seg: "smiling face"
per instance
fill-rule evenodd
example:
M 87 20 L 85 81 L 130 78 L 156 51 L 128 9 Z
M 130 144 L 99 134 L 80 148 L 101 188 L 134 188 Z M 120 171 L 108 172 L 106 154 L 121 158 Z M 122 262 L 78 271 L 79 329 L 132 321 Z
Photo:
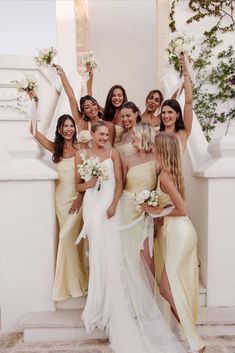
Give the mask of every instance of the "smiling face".
M 174 125 L 175 125 L 177 118 L 179 117 L 179 113 L 177 113 L 174 109 L 169 106 L 165 105 L 162 109 L 161 113 L 161 117 L 162 121 L 165 126 L 166 127 L 170 127 Z
M 156 92 L 149 95 L 146 100 L 146 108 L 148 112 L 155 112 L 159 107 L 160 109 L 161 103 L 161 98 L 159 93 Z
M 115 88 L 112 95 L 111 101 L 114 107 L 116 108 L 120 108 L 124 101 L 124 98 L 122 90 L 119 88 Z
M 60 134 L 62 135 L 65 140 L 71 140 L 73 137 L 75 133 L 75 127 L 73 123 L 70 119 L 66 119 L 64 123 L 59 130 Z
M 121 110 L 122 120 L 124 128 L 126 129 L 130 129 L 134 127 L 136 123 L 138 115 L 138 112 L 135 112 L 135 114 L 131 108 L 124 108 L 122 109 Z
M 84 107 L 83 107 L 85 115 L 92 121 L 98 117 L 99 108 L 97 104 L 91 100 L 86 100 L 84 103 Z
M 93 143 L 97 145 L 97 147 L 104 147 L 105 145 L 109 140 L 109 131 L 107 127 L 108 126 L 98 126 L 94 132 L 92 132 Z

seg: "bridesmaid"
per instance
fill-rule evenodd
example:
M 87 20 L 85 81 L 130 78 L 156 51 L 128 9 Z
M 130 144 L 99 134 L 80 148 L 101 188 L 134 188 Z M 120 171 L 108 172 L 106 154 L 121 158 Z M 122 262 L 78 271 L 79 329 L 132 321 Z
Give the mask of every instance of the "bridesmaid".
M 114 147 L 115 147 L 120 143 L 122 134 L 124 130 L 122 121 L 121 112 L 121 108 L 123 104 L 123 103 L 127 102 L 127 95 L 125 90 L 122 86 L 117 84 L 111 87 L 108 93 L 103 111 L 103 119 L 104 121 L 108 121 L 113 123 L 115 127 L 115 132 Z M 93 79 L 93 69 L 89 67 L 90 74 Z M 91 80 L 91 84 L 90 82 L 91 88 L 90 88 L 92 91 L 92 86 L 93 80 Z
M 114 124 L 115 128 L 115 137 L 114 146 L 116 146 L 120 143 L 122 134 L 124 130 L 123 125 L 121 113 L 121 108 L 123 104 L 123 103 L 127 102 L 127 97 L 125 89 L 120 85 L 115 85 L 113 86 L 112 86 L 108 93 L 104 109 L 104 114 L 103 119 L 106 121 L 110 121 Z
M 56 214 L 59 225 L 59 240 L 56 265 L 55 278 L 53 290 L 53 299 L 56 301 L 64 300 L 70 297 L 78 297 L 82 296 L 86 293 L 88 280 L 83 257 L 84 250 L 82 242 L 77 249 L 74 243 L 82 226 L 82 213 L 80 207 L 82 203 L 82 195 L 76 191 L 75 179 L 74 160 L 75 155 L 79 148 L 79 145 L 76 138 L 76 128 L 74 119 L 69 115 L 65 114 L 58 118 L 54 142 L 50 141 L 41 133 L 36 128 L 35 138 L 38 143 L 53 154 L 52 159 L 56 166 L 59 177 L 56 185 L 55 196 L 55 202 Z M 32 91 L 30 95 L 31 99 L 37 95 Z
M 182 73 L 184 77 L 184 85 L 185 99 L 184 110 L 183 115 L 180 105 L 176 99 L 170 99 L 163 102 L 161 110 L 161 114 L 160 131 L 164 131 L 171 134 L 174 134 L 178 137 L 182 154 L 184 153 L 186 147 L 187 141 L 191 133 L 192 128 L 193 114 L 193 108 L 192 110 L 193 100 L 192 87 L 191 80 L 188 73 L 183 56 L 181 56 L 180 60 L 180 64 L 182 69 Z
M 122 158 L 123 159 L 136 151 L 131 142 L 133 132 L 137 123 L 141 121 L 140 112 L 139 108 L 132 102 L 127 102 L 122 105 L 121 111 L 123 126 L 125 130 L 125 131 L 122 135 L 121 141 L 117 147 L 118 150 Z
M 158 133 L 155 139 L 155 153 L 160 166 L 160 173 L 158 178 L 157 189 L 159 196 L 159 207 L 156 208 L 145 204 L 141 207 L 143 211 L 154 213 L 158 213 L 163 210 L 166 206 L 171 205 L 175 207 L 169 216 L 164 217 L 163 225 L 158 236 L 161 240 L 160 244 L 164 262 L 161 271 L 161 276 L 159 284 L 160 293 L 169 303 L 174 314 L 182 329 L 192 351 L 202 353 L 205 349 L 205 345 L 197 333 L 195 325 L 197 320 L 199 284 L 198 273 L 197 244 L 197 234 L 190 220 L 187 216 L 187 212 L 185 204 L 185 197 L 184 184 L 181 167 L 181 152 L 178 138 L 172 134 L 162 133 Z
M 147 123 L 148 123 L 158 130 L 159 130 L 160 126 L 160 111 L 161 105 L 163 101 L 163 95 L 161 91 L 156 89 L 155 90 L 151 90 L 148 94 L 146 98 L 145 104 L 146 108 L 144 112 L 141 116 L 141 121 Z
M 122 221 L 125 224 L 129 224 L 141 216 L 142 212 L 136 209 L 136 204 L 134 200 L 133 194 L 145 190 L 153 190 L 156 185 L 156 164 L 155 157 L 153 153 L 154 147 L 155 130 L 150 124 L 142 123 L 138 123 L 132 133 L 131 142 L 132 146 L 135 148 L 136 152 L 130 155 L 124 159 L 123 166 L 124 189 L 121 200 L 121 207 L 123 215 Z M 138 265 L 140 253 L 140 249 L 143 248 L 143 254 L 148 265 L 152 273 L 154 274 L 154 265 L 153 258 L 150 257 L 148 244 L 148 240 L 144 240 L 146 234 L 143 234 L 144 223 L 144 219 L 139 223 L 127 230 L 127 236 L 124 237 L 126 246 L 131 257 Z
M 103 114 L 101 109 L 97 101 L 91 96 L 92 88 L 91 84 L 93 76 L 91 72 L 90 79 L 88 82 L 88 95 L 81 97 L 80 102 L 80 110 L 79 110 L 77 101 L 73 90 L 62 67 L 56 64 L 57 72 L 60 77 L 65 91 L 68 97 L 72 114 L 77 126 L 78 133 L 82 135 L 81 131 L 87 130 L 90 131 L 91 125 L 95 123 L 103 118 Z M 115 133 L 115 128 L 111 122 L 108 121 L 105 123 L 109 130 L 110 139 L 110 143 L 113 144 Z

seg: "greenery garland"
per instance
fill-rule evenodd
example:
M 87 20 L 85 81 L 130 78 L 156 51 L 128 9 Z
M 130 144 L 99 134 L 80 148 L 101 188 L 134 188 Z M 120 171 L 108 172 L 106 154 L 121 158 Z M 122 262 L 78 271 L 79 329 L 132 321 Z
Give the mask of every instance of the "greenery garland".
M 235 30 L 234 10 L 235 0 L 190 0 L 188 4 L 189 7 L 195 14 L 187 20 L 187 23 L 198 22 L 212 16 L 218 19 L 217 23 L 208 30 L 204 32 L 204 37 L 201 43 L 201 49 L 198 58 L 194 61 L 193 66 L 197 73 L 196 79 L 196 83 L 193 90 L 194 100 L 194 110 L 205 134 L 208 141 L 211 140 L 210 134 L 215 128 L 218 122 L 227 123 L 227 133 L 231 119 L 235 119 L 235 109 L 234 105 L 235 91 L 235 52 L 233 46 L 229 45 L 226 49 L 216 54 L 215 48 L 223 42 L 222 39 L 218 39 L 218 35 L 233 31 Z M 171 6 L 169 26 L 172 32 L 176 31 L 176 23 L 174 18 L 175 14 L 177 0 L 173 0 Z M 212 62 L 217 59 L 217 65 L 213 67 Z M 219 112 L 218 107 L 222 105 L 223 110 Z M 229 24 L 223 25 L 225 19 Z

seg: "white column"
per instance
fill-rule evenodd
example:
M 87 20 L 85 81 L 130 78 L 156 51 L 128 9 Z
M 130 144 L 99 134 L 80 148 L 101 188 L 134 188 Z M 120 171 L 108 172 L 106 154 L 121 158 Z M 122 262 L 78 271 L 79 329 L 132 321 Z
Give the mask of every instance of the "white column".
M 212 158 L 200 167 L 201 171 L 194 174 L 196 177 L 196 185 L 197 199 L 195 202 L 195 211 L 197 215 L 197 228 L 199 235 L 199 254 L 201 261 L 201 277 L 203 282 L 207 288 L 207 306 L 235 306 L 235 263 L 234 259 L 235 239 L 235 215 L 234 211 L 235 189 L 235 141 L 234 136 L 225 136 L 210 144 L 208 150 Z
M 6 331 L 21 330 L 20 320 L 25 312 L 34 311 L 54 310 L 54 303 L 51 298 L 54 275 L 56 226 L 54 204 L 54 181 L 57 177 L 57 173 L 35 157 L 35 149 L 29 148 L 30 142 L 27 136 L 26 149 L 22 152 L 24 141 L 18 151 L 18 157 L 0 166 L 0 216 L 0 295 L 1 317 L 1 330 Z M 36 145 L 31 138 L 31 146 Z

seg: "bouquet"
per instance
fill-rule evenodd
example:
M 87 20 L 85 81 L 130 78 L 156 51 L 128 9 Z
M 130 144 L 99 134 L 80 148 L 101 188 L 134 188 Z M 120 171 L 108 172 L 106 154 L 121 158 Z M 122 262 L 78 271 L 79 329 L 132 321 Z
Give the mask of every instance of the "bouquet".
M 167 49 L 169 54 L 169 60 L 170 64 L 174 65 L 175 69 L 180 72 L 179 59 L 180 54 L 185 54 L 185 55 L 189 60 L 193 58 L 192 54 L 195 48 L 194 44 L 193 43 L 194 38 L 192 37 L 188 37 L 178 32 L 176 32 L 171 35 L 171 39 L 170 41 Z
M 158 206 L 158 192 L 155 190 L 151 191 L 147 190 L 143 190 L 139 192 L 134 194 L 135 202 L 137 204 L 136 209 L 139 211 L 141 211 L 141 207 L 139 205 L 143 203 L 146 203 L 151 206 L 156 207 Z
M 84 52 L 82 53 L 80 58 L 81 66 L 85 67 L 90 66 L 92 68 L 96 68 L 98 67 L 96 58 L 95 57 L 93 52 L 91 51 L 89 52 Z
M 34 60 L 38 66 L 47 67 L 52 66 L 53 64 L 53 60 L 57 53 L 56 49 L 52 47 L 48 48 L 40 49 L 37 49 L 39 54 L 39 55 L 34 58 Z
M 109 178 L 109 176 L 107 168 L 101 163 L 99 162 L 99 158 L 97 157 L 92 157 L 88 159 L 85 159 L 84 155 L 83 158 L 83 163 L 78 165 L 78 172 L 83 180 L 84 179 L 87 177 L 94 177 L 92 176 L 98 177 L 99 181 L 99 185 L 98 190 L 100 190 L 100 187 L 101 181 L 110 179 Z
M 29 92 L 34 90 L 37 86 L 37 82 L 35 78 L 30 74 L 23 74 L 26 76 L 21 81 L 17 80 L 13 80 L 10 82 L 16 84 L 16 88 L 18 92 Z M 37 97 L 35 97 L 34 98 L 37 102 Z

